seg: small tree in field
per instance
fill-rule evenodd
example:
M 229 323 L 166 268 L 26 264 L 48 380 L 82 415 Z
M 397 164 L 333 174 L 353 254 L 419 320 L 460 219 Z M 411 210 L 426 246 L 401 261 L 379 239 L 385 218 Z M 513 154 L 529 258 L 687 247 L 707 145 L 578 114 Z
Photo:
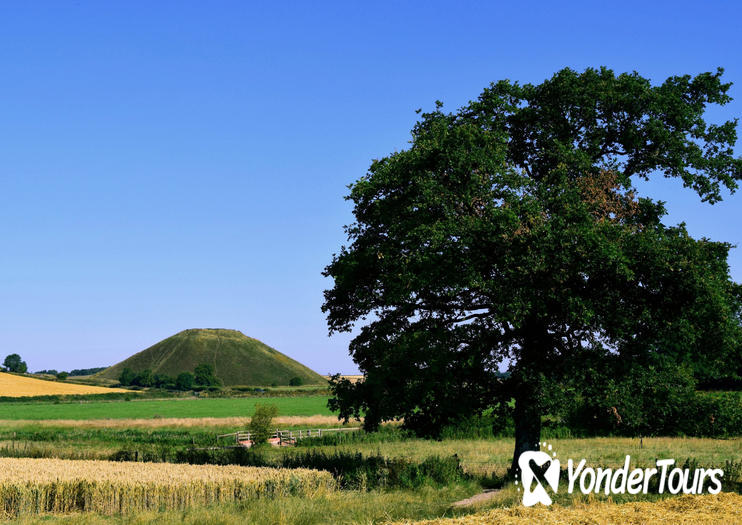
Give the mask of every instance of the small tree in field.
M 296 376 L 297 377 L 292 377 L 289 381 L 289 385 L 292 386 L 301 386 L 303 385 L 303 381 L 300 377 Z
M 254 445 L 261 444 L 267 442 L 272 433 L 272 419 L 278 415 L 278 406 L 271 404 L 256 404 L 255 411 L 248 426 L 248 430 L 252 435 L 252 440 Z
M 20 355 L 15 353 L 7 356 L 4 361 L 3 365 L 9 372 L 20 373 L 27 373 L 27 366 L 26 362 L 22 360 Z

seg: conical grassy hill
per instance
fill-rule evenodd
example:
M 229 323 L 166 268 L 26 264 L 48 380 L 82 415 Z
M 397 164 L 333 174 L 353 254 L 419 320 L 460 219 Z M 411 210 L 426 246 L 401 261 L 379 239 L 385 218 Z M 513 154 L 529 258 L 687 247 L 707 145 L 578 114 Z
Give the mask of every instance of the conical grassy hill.
M 154 373 L 166 374 L 173 377 L 182 372 L 192 372 L 197 365 L 206 363 L 214 366 L 216 376 L 226 385 L 242 385 L 265 386 L 273 384 L 288 385 L 290 380 L 295 377 L 300 377 L 304 384 L 326 384 L 327 380 L 307 367 L 270 347 L 260 341 L 246 336 L 237 330 L 219 329 L 188 329 L 169 337 L 115 365 L 95 374 L 99 377 L 117 380 L 124 368 L 129 368 L 136 373 L 149 368 Z

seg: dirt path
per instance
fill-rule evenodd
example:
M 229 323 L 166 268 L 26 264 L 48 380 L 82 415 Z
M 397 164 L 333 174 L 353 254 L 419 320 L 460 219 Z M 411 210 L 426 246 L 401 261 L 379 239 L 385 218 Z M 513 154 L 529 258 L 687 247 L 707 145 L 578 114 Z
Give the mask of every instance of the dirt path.
M 501 489 L 488 489 L 480 493 L 475 495 L 469 498 L 455 502 L 451 505 L 454 507 L 463 507 L 477 504 L 485 502 L 493 498 Z

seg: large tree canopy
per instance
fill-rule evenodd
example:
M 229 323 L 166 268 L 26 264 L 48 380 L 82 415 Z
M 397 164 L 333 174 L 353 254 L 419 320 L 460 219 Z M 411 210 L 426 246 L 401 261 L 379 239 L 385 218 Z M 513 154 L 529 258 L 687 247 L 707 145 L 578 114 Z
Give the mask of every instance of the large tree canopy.
M 397 417 L 421 433 L 435 434 L 444 424 L 515 398 L 516 446 L 514 458 L 539 442 L 544 385 L 575 365 L 586 351 L 618 355 L 638 362 L 655 354 L 681 362 L 704 361 L 706 367 L 721 367 L 739 346 L 740 288 L 728 278 L 728 244 L 690 238 L 684 226 L 663 225 L 664 203 L 637 196 L 631 177 L 675 176 L 711 204 L 721 199 L 724 188 L 734 192 L 742 175 L 742 159 L 733 157 L 736 120 L 717 125 L 705 123 L 704 114 L 709 104 L 727 104 L 729 84 L 721 83 L 722 72 L 670 78 L 656 87 L 636 73 L 617 75 L 604 68 L 578 73 L 566 68 L 539 85 L 497 82 L 457 113 L 445 113 L 439 104 L 414 126 L 410 148 L 373 162 L 367 174 L 350 187 L 355 222 L 347 228 L 350 245 L 341 249 L 324 272 L 335 280 L 323 306 L 331 332 L 361 327 L 349 350 L 366 379 L 356 384 L 336 379 L 331 404 L 344 418 L 364 416 L 367 429 Z M 506 363 L 511 375 L 503 382 L 497 372 Z

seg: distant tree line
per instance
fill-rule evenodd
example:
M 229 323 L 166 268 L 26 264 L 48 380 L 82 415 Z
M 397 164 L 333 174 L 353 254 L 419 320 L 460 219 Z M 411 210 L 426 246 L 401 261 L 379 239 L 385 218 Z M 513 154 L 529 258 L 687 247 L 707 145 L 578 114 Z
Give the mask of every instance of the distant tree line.
M 109 367 L 93 367 L 95 368 L 78 369 L 74 369 L 68 372 L 64 371 L 60 372 L 55 369 L 50 369 L 40 370 L 33 373 L 36 374 L 44 374 L 58 376 L 61 374 L 66 374 L 66 376 L 74 377 L 75 376 L 83 376 L 92 375 L 99 372 L 104 370 Z
M 78 369 L 74 369 L 69 372 L 69 376 L 82 376 L 91 375 L 100 372 L 104 370 L 109 367 L 93 367 L 95 368 Z
M 166 374 L 153 373 L 151 369 L 145 369 L 138 373 L 129 368 L 124 368 L 118 380 L 122 386 L 135 386 L 161 388 L 171 390 L 190 390 L 194 388 L 201 388 L 216 387 L 221 385 L 222 381 L 216 377 L 213 365 L 207 364 L 201 364 L 196 366 L 193 373 L 189 372 L 182 372 L 177 377 L 173 377 Z

